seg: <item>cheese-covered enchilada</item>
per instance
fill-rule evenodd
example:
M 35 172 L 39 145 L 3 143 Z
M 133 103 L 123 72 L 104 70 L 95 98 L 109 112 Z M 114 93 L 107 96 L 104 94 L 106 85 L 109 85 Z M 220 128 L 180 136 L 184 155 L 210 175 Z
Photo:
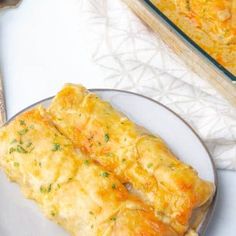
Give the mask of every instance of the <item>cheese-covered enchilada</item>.
M 72 143 L 57 130 L 52 124 L 43 108 L 39 107 L 21 114 L 10 123 L 0 130 L 0 165 L 11 180 L 17 182 L 27 197 L 36 201 L 47 217 L 60 224 L 74 236 L 135 236 L 139 235 L 152 236 L 176 236 L 177 234 L 168 226 L 157 220 L 151 210 L 143 203 L 135 197 L 128 193 L 126 189 L 115 176 L 79 152 L 74 150 Z
M 80 148 L 82 152 L 89 156 L 110 171 L 114 172 L 121 182 L 132 187 L 132 192 L 134 193 L 154 208 L 154 212 L 159 219 L 169 224 L 182 236 L 188 230 L 193 211 L 206 203 L 213 196 L 214 186 L 210 183 L 199 178 L 196 171 L 191 167 L 183 163 L 174 156 L 163 141 L 158 137 L 154 137 L 138 127 L 126 117 L 115 110 L 112 106 L 81 86 L 77 85 L 67 85 L 60 91 L 54 99 L 49 109 L 49 112 L 54 123 L 60 131 L 72 141 L 76 148 Z

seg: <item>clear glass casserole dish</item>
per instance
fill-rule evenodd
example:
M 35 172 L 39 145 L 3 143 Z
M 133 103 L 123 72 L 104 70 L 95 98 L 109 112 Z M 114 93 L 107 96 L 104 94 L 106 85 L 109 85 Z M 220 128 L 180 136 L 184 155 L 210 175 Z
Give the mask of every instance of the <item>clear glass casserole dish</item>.
M 124 0 L 134 12 L 152 28 L 185 62 L 188 65 L 198 74 L 204 79 L 208 80 L 219 92 L 235 106 L 236 106 L 236 75 L 232 73 L 232 69 L 231 71 L 221 64 L 211 55 L 205 50 L 192 38 L 178 26 L 163 12 L 158 7 L 158 3 L 161 1 L 153 0 Z M 236 50 L 233 49 L 233 59 L 236 54 Z M 234 70 L 236 72 L 236 65 Z M 234 63 L 234 60 L 231 61 Z
M 164 20 L 166 24 L 170 26 L 175 32 L 191 45 L 195 49 L 202 54 L 202 56 L 206 58 L 226 76 L 233 81 L 236 81 L 235 69 L 234 71 L 228 69 L 211 56 L 208 52 L 198 45 L 198 43 L 188 36 L 187 33 L 180 29 L 180 27 L 178 26 L 166 16 L 167 15 L 160 10 L 159 10 L 157 2 L 159 2 L 160 1 L 152 0 L 144 0 L 145 3 L 147 7 L 149 7 L 151 10 L 155 11 L 156 14 Z M 235 59 L 235 66 L 234 66 L 236 69 L 236 59 L 234 56 L 233 59 Z M 187 1 L 185 2 L 190 2 L 188 1 Z M 191 25 L 188 26 L 191 27 Z

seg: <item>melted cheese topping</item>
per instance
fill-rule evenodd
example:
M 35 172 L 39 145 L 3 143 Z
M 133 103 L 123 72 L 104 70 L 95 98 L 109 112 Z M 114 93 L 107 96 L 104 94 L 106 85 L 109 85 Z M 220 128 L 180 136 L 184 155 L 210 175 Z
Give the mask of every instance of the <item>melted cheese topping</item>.
M 157 217 L 164 222 L 169 224 L 181 235 L 186 232 L 189 227 L 189 221 L 192 215 L 193 210 L 201 206 L 209 200 L 213 194 L 214 190 L 214 185 L 199 178 L 196 171 L 176 158 L 161 139 L 148 134 L 138 127 L 126 117 L 119 113 L 109 104 L 98 97 L 94 94 L 90 93 L 82 86 L 71 85 L 67 85 L 58 93 L 49 109 L 50 114 L 53 121 L 61 132 L 72 140 L 74 145 L 110 171 L 114 172 L 122 183 L 129 183 L 133 188 L 132 192 L 137 195 L 154 208 Z
M 151 0 L 160 10 L 182 30 L 202 48 L 216 60 L 233 74 L 236 75 L 236 0 L 161 0 Z
M 130 195 L 117 178 L 111 173 L 107 171 L 80 153 L 75 151 L 72 143 L 55 128 L 45 112 L 42 108 L 36 108 L 19 116 L 8 125 L 0 129 L 0 165 L 4 170 L 10 179 L 18 183 L 27 197 L 36 201 L 47 216 L 67 229 L 72 235 L 79 236 L 83 235 L 90 236 L 135 236 L 139 235 L 152 236 L 176 236 L 175 232 L 167 226 L 156 219 L 151 211 L 148 207 L 135 197 Z

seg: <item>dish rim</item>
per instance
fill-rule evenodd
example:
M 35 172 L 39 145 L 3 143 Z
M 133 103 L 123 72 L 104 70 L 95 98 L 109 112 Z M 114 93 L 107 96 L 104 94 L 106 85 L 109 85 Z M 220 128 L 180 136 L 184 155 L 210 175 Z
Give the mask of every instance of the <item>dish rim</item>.
M 87 89 L 91 92 L 116 92 L 137 96 L 146 99 L 162 107 L 170 112 L 176 117 L 182 121 L 192 132 L 200 142 L 202 146 L 208 154 L 212 168 L 214 177 L 215 190 L 214 195 L 211 202 L 203 221 L 202 221 L 197 233 L 200 235 L 198 236 L 203 236 L 205 233 L 212 218 L 214 214 L 215 209 L 218 196 L 218 177 L 216 167 L 212 156 L 203 141 L 193 128 L 179 115 L 165 105 L 151 98 L 141 94 L 129 91 L 117 89 L 103 88 L 94 88 L 90 89 Z M 34 103 L 26 107 L 18 112 L 14 115 L 1 126 L 2 127 L 6 125 L 7 125 L 19 115 L 28 110 L 34 107 L 43 103 L 44 102 L 52 100 L 55 96 L 50 96 Z

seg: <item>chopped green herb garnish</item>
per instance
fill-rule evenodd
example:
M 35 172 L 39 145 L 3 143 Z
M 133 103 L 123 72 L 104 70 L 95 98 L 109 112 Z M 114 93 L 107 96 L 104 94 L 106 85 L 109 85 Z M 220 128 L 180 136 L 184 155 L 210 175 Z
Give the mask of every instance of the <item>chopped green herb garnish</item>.
M 150 163 L 146 166 L 149 168 L 151 168 L 153 165 L 153 163 Z
M 14 166 L 17 167 L 19 167 L 19 163 L 18 162 L 14 162 Z
M 127 160 L 124 158 L 123 157 L 122 162 L 125 162 Z
M 55 216 L 56 215 L 55 212 L 51 212 L 51 216 Z
M 59 184 L 57 184 L 57 188 L 60 189 L 61 185 Z
M 111 220 L 114 221 L 116 220 L 116 217 L 112 217 Z
M 40 186 L 40 191 L 41 193 L 45 193 L 46 191 L 46 189 L 42 186 Z
M 17 140 L 15 139 L 13 139 L 10 144 L 13 144 L 17 142 Z
M 107 172 L 102 172 L 101 176 L 106 177 L 110 176 L 109 175 L 109 173 Z
M 9 149 L 9 152 L 10 154 L 16 151 L 16 149 L 12 147 Z
M 18 134 L 22 136 L 23 135 L 27 133 L 28 132 L 28 128 L 26 128 L 20 131 L 18 131 Z
M 42 186 L 40 188 L 40 192 L 43 193 L 49 193 L 52 189 L 52 184 L 51 184 L 46 188 Z
M 89 160 L 84 160 L 84 164 L 87 165 L 89 165 Z
M 108 142 L 110 138 L 109 135 L 110 134 L 105 134 L 104 137 L 105 142 Z
M 89 211 L 89 214 L 91 215 L 95 214 L 91 211 Z
M 107 153 L 106 156 L 107 156 L 111 157 L 115 155 L 112 153 Z
M 60 151 L 61 149 L 61 145 L 57 143 L 55 143 L 54 142 L 52 151 Z
M 52 184 L 50 184 L 48 188 L 48 192 L 50 192 L 52 188 Z
M 116 184 L 113 183 L 112 185 L 112 189 L 116 189 Z
M 27 150 L 25 150 L 22 146 L 18 145 L 17 146 L 17 147 L 16 151 L 20 153 L 28 153 Z
M 25 121 L 23 120 L 18 121 L 20 122 L 20 125 L 26 125 Z

